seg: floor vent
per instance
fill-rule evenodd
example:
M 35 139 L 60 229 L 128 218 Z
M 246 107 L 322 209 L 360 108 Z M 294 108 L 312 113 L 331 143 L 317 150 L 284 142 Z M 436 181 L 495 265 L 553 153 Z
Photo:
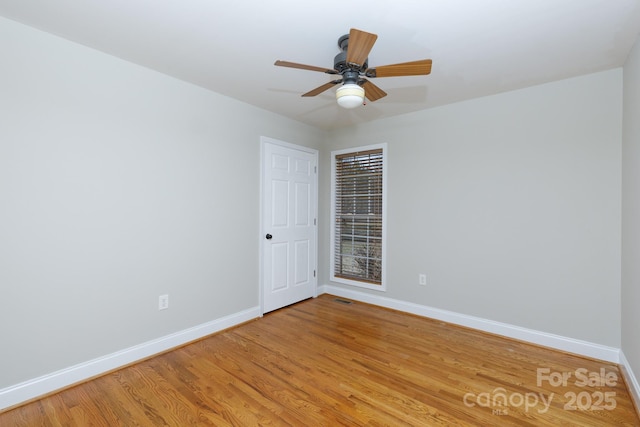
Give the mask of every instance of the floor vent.
M 352 301 L 337 298 L 333 300 L 333 301 L 338 303 L 348 305 L 352 304 Z

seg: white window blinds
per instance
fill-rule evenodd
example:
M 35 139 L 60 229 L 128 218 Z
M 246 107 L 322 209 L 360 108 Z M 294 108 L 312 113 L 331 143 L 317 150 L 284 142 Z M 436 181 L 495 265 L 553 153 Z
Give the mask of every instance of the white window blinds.
M 383 149 L 374 149 L 366 151 L 341 154 L 335 156 L 335 166 L 334 259 L 334 277 L 360 281 L 380 285 L 382 280 L 382 261 L 383 189 Z

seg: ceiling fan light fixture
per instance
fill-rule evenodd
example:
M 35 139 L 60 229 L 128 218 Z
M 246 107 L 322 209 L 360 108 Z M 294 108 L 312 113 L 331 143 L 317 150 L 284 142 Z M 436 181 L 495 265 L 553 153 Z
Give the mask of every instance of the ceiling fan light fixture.
M 357 107 L 363 104 L 365 95 L 365 91 L 362 87 L 357 84 L 351 83 L 346 83 L 338 88 L 336 91 L 336 97 L 338 105 L 344 108 L 348 109 L 352 109 Z

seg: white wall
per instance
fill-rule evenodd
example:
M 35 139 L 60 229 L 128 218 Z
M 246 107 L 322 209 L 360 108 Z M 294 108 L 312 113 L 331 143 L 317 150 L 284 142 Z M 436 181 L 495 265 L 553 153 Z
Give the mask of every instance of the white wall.
M 618 69 L 428 110 L 331 132 L 322 160 L 328 165 L 330 150 L 383 142 L 388 142 L 388 292 L 384 295 L 397 300 L 406 301 L 614 347 L 620 347 L 620 279 L 622 70 Z M 328 266 L 329 225 L 325 217 L 322 226 L 321 265 Z M 328 206 L 329 179 L 326 173 L 322 182 L 323 206 Z M 418 287 L 418 273 L 427 273 L 428 287 Z M 319 282 L 346 287 L 330 281 L 325 268 Z
M 317 148 L 324 139 L 324 132 L 4 19 L 0 18 L 0 215 L 0 340 L 0 389 L 51 372 L 258 305 L 259 159 L 261 135 Z M 160 312 L 157 308 L 159 294 L 170 294 L 170 309 Z
M 640 377 L 640 118 L 640 41 L 637 41 L 624 66 L 624 113 L 622 159 L 622 350 L 636 377 Z

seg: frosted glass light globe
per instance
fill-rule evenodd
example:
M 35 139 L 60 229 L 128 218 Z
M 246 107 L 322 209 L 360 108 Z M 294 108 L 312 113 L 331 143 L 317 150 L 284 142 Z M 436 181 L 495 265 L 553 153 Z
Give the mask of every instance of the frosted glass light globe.
M 348 83 L 341 86 L 336 90 L 336 97 L 338 105 L 344 108 L 349 109 L 355 108 L 363 104 L 365 94 L 365 90 L 361 86 L 352 83 Z

